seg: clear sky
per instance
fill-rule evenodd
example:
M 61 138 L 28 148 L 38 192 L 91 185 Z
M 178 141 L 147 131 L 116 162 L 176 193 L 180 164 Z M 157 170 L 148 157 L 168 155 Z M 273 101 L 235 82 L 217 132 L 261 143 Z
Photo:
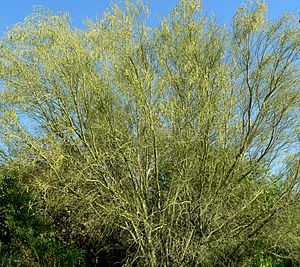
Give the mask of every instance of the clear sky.
M 34 6 L 42 6 L 50 9 L 55 12 L 68 12 L 72 17 L 74 26 L 80 27 L 84 19 L 89 18 L 94 19 L 97 15 L 100 17 L 105 9 L 109 6 L 111 0 L 0 0 L 0 35 L 4 32 L 6 28 L 15 24 L 23 20 L 26 16 L 30 14 Z M 217 22 L 221 24 L 230 22 L 230 18 L 234 15 L 235 11 L 239 5 L 245 2 L 247 0 L 203 0 L 203 8 L 205 13 L 210 14 L 215 13 Z M 269 14 L 271 18 L 275 18 L 284 12 L 289 11 L 295 12 L 298 16 L 300 9 L 300 0 L 268 0 L 267 3 L 269 7 Z M 151 16 L 149 22 L 155 24 L 156 18 L 166 16 L 171 9 L 175 6 L 178 1 L 176 0 L 149 0 L 150 4 Z

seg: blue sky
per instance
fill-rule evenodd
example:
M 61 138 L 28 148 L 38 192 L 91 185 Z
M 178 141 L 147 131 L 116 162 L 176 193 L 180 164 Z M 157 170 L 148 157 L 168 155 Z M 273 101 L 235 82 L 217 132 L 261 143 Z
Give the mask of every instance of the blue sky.
M 0 3 L 0 35 L 4 32 L 6 28 L 15 24 L 23 20 L 26 16 L 30 14 L 34 6 L 42 6 L 48 8 L 55 12 L 67 12 L 71 14 L 74 26 L 81 26 L 81 23 L 84 19 L 89 18 L 94 19 L 97 15 L 101 16 L 104 10 L 109 6 L 111 1 L 107 0 L 56 0 L 2 0 Z M 203 6 L 204 12 L 210 14 L 215 13 L 217 22 L 221 24 L 230 22 L 230 19 L 239 5 L 245 2 L 245 0 L 203 0 Z M 295 12 L 298 16 L 300 9 L 300 0 L 268 0 L 267 3 L 269 7 L 269 14 L 271 18 L 275 18 L 284 12 L 289 11 Z M 150 23 L 155 23 L 157 17 L 161 17 L 166 16 L 171 9 L 175 6 L 178 1 L 176 0 L 149 0 L 151 13 Z

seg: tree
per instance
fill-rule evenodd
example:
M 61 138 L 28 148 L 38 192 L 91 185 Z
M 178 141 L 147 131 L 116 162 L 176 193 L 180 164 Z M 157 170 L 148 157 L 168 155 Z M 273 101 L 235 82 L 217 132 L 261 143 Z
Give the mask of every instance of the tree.
M 4 160 L 20 160 L 35 168 L 30 177 L 31 185 L 39 190 L 44 202 L 44 212 L 51 216 L 59 211 L 67 210 L 70 238 L 94 235 L 97 253 L 115 254 L 118 249 L 107 245 L 109 237 L 116 237 L 118 246 L 125 248 L 119 254 L 126 266 L 206 266 L 244 262 L 256 256 L 255 249 L 245 252 L 263 236 L 267 239 L 277 234 L 276 230 L 270 231 L 270 225 L 284 216 L 287 207 L 297 199 L 299 186 L 299 67 L 298 63 L 300 50 L 299 27 L 292 16 L 286 15 L 273 22 L 266 18 L 266 5 L 261 3 L 244 5 L 238 9 L 230 29 L 217 25 L 213 19 L 201 15 L 201 4 L 197 1 L 182 0 L 158 27 L 148 28 L 144 20 L 148 13 L 147 7 L 139 2 L 125 1 L 124 9 L 115 4 L 97 22 L 87 21 L 85 30 L 73 29 L 68 14 L 54 15 L 50 11 L 38 10 L 7 32 L 1 41 L 0 77 L 4 87 L 1 93 L 1 135 L 5 143 Z M 270 175 L 270 165 L 276 160 L 282 165 L 275 175 Z M 292 148 L 289 161 L 283 165 L 284 149 Z M 271 246 L 275 254 L 285 253 Z

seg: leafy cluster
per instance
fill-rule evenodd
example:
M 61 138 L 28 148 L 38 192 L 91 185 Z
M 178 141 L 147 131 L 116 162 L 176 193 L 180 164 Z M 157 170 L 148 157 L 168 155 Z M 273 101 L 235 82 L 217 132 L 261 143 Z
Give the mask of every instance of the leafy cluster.
M 261 3 L 243 5 L 238 9 L 229 29 L 220 26 L 211 18 L 201 15 L 201 2 L 182 0 L 157 27 L 147 27 L 145 20 L 150 11 L 141 1 L 126 1 L 124 6 L 113 4 L 100 20 L 87 21 L 84 29 L 73 28 L 68 14 L 55 15 L 45 10 L 38 10 L 7 32 L 0 41 L 0 76 L 2 87 L 0 94 L 0 126 L 2 174 L 1 181 L 1 250 L 2 266 L 84 266 L 296 266 L 300 264 L 299 159 L 299 83 L 300 31 L 292 15 L 285 15 L 272 22 L 266 16 L 267 6 Z
M 35 193 L 30 190 L 30 186 L 26 186 L 17 180 L 15 175 L 1 173 L 0 198 L 0 219 L 1 223 L 0 228 L 0 253 L 1 257 L 0 262 L 0 266 L 75 266 L 84 262 L 84 251 L 70 242 L 66 242 L 58 235 L 58 228 L 54 226 L 53 220 L 39 213 L 39 205 L 35 198 Z

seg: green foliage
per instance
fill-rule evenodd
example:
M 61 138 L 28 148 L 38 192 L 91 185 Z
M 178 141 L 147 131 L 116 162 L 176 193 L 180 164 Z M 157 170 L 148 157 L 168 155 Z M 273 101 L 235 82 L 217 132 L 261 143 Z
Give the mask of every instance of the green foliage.
M 1 208 L 0 217 L 1 224 L 0 231 L 0 240 L 1 244 L 0 251 L 0 266 L 76 266 L 83 263 L 84 255 L 82 250 L 71 245 L 65 243 L 58 239 L 58 233 L 53 224 L 47 217 L 38 214 L 38 208 L 32 193 L 23 185 L 18 182 L 15 177 L 9 177 L 4 174 L 1 179 L 0 196 L 0 204 Z
M 10 252 L 4 258 L 13 265 L 28 258 L 29 265 L 39 264 L 48 257 L 48 265 L 83 264 L 83 255 L 86 265 L 153 266 L 227 266 L 300 264 L 300 233 L 299 203 L 299 107 L 300 43 L 299 27 L 292 15 L 284 15 L 276 21 L 270 21 L 266 15 L 267 6 L 259 2 L 242 6 L 236 12 L 230 29 L 220 26 L 212 19 L 202 15 L 200 2 L 182 0 L 157 27 L 147 27 L 145 21 L 149 9 L 140 1 L 125 1 L 124 7 L 114 4 L 99 20 L 86 22 L 86 28 L 82 30 L 72 27 L 70 17 L 66 14 L 57 15 L 45 10 L 38 10 L 7 32 L 0 41 L 0 78 L 4 87 L 0 94 L 0 135 L 4 148 L 0 155 L 10 175 L 4 175 L 3 185 L 8 186 L 3 192 L 3 241 L 2 248 L 4 255 L 6 247 Z M 271 166 L 274 162 L 279 164 L 274 170 Z
M 271 256 L 262 256 L 257 258 L 256 258 L 251 262 L 251 266 L 255 267 L 258 266 L 272 267 L 281 266 L 293 266 L 291 260 L 290 260 L 275 258 Z

